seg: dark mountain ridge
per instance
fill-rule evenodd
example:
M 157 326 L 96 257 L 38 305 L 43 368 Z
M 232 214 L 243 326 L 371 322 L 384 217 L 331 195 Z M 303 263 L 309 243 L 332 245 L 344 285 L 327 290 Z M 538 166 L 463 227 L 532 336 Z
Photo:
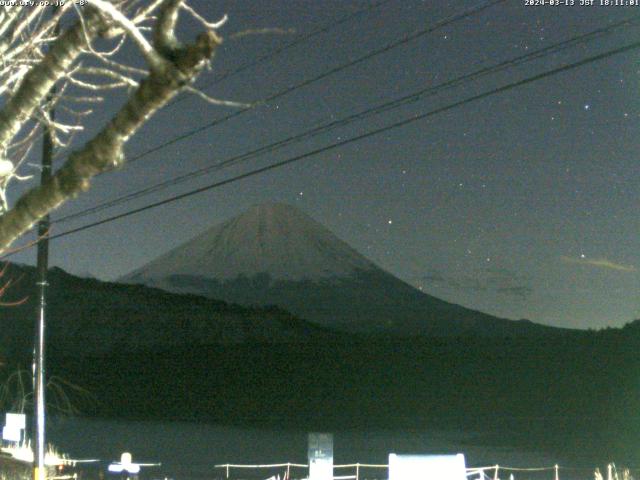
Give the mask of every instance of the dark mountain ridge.
M 48 347 L 48 372 L 87 388 L 98 400 L 82 407 L 87 415 L 136 419 L 184 420 L 303 429 L 360 428 L 457 428 L 483 432 L 493 441 L 520 443 L 527 448 L 589 453 L 594 458 L 636 460 L 635 439 L 640 430 L 635 414 L 640 408 L 640 357 L 640 321 L 633 322 L 623 328 L 598 331 L 547 329 L 536 329 L 527 334 L 482 336 L 468 334 L 428 337 L 337 333 L 300 320 L 278 308 L 248 308 L 191 295 L 179 295 L 138 285 L 125 285 L 75 277 L 57 268 L 50 271 Z M 35 312 L 34 268 L 11 265 L 5 277 L 17 279 L 3 300 L 8 301 L 30 296 L 25 305 L 0 309 L 0 348 L 9 364 L 30 364 Z M 530 327 L 528 321 L 512 322 Z
M 362 270 L 354 272 L 349 278 L 339 278 L 323 282 L 304 280 L 291 281 L 273 279 L 267 274 L 258 274 L 251 278 L 242 276 L 226 281 L 186 275 L 172 275 L 164 279 L 162 285 L 170 291 L 189 291 L 208 298 L 223 298 L 227 301 L 241 305 L 268 305 L 276 302 L 299 317 L 312 320 L 315 324 L 328 326 L 339 331 L 355 334 L 373 334 L 407 337 L 423 336 L 432 337 L 462 336 L 501 337 L 508 336 L 558 334 L 572 329 L 543 325 L 526 320 L 515 321 L 496 317 L 443 301 L 423 293 L 382 270 Z M 353 325 L 373 324 L 374 328 L 352 330 Z
M 174 292 L 187 292 L 248 306 L 255 305 L 278 305 L 297 316 L 326 327 L 343 332 L 400 336 L 455 336 L 460 335 L 505 336 L 552 333 L 554 327 L 499 318 L 438 299 L 420 291 L 377 266 L 320 224 L 294 207 L 282 204 L 265 204 L 256 206 L 235 217 L 215 226 L 122 278 L 124 282 L 148 285 Z
M 87 354 L 146 349 L 163 349 L 219 343 L 223 344 L 255 341 L 282 342 L 301 342 L 332 338 L 335 334 L 328 330 L 296 318 L 278 307 L 261 307 L 249 308 L 188 294 L 176 294 L 139 285 L 126 285 L 76 277 L 54 267 L 49 273 L 49 286 L 47 294 L 47 349 Z M 14 280 L 3 300 L 9 301 L 27 298 L 23 305 L 0 308 L 0 348 L 6 352 L 28 352 L 32 349 L 36 307 L 35 269 L 29 266 L 9 265 L 4 278 Z

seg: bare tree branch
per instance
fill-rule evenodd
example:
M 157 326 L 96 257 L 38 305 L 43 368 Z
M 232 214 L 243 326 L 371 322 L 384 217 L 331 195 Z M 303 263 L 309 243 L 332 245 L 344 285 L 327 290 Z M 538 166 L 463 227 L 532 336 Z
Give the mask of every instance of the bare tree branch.
M 44 58 L 26 74 L 18 90 L 8 101 L 0 113 L 0 151 L 6 149 L 7 145 L 43 101 L 53 85 L 64 76 L 86 46 L 86 35 L 98 35 L 102 22 L 96 12 L 90 12 L 85 22 L 86 32 L 80 22 L 65 31 L 52 45 L 50 50 Z
M 142 34 L 135 24 L 130 20 L 111 3 L 103 0 L 88 0 L 91 4 L 110 17 L 123 29 L 124 29 L 137 45 L 141 51 L 148 64 L 155 68 L 159 68 L 162 60 L 151 45 Z
M 13 241 L 28 230 L 42 217 L 69 199 L 88 189 L 93 176 L 120 166 L 124 162 L 123 146 L 134 133 L 159 109 L 181 90 L 193 81 L 212 56 L 221 39 L 211 30 L 200 35 L 192 45 L 181 47 L 175 38 L 174 29 L 180 4 L 180 0 L 167 0 L 161 5 L 158 19 L 155 25 L 153 48 L 162 61 L 151 60 L 150 71 L 117 114 L 99 133 L 82 148 L 72 153 L 67 161 L 45 184 L 31 189 L 19 199 L 13 208 L 0 217 L 0 252 L 9 247 Z M 56 80 L 64 76 L 81 49 L 88 46 L 81 26 L 77 24 L 59 38 L 38 68 L 45 80 L 24 82 L 21 87 L 23 99 L 11 106 L 3 111 L 0 117 L 0 146 L 13 136 L 22 123 L 31 115 Z M 88 33 L 96 35 L 101 23 L 94 17 L 85 21 L 85 29 L 91 29 Z M 29 97 L 37 96 L 38 100 Z

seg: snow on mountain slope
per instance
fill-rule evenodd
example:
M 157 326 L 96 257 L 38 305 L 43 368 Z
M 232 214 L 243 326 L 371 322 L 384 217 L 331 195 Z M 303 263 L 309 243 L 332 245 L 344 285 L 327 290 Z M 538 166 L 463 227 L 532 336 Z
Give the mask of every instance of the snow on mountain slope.
M 244 213 L 209 229 L 191 240 L 126 276 L 123 280 L 143 283 L 147 280 L 158 280 L 171 275 L 190 275 L 225 281 L 241 276 L 250 277 L 267 272 L 273 280 L 317 280 L 350 275 L 357 271 L 376 268 L 372 263 L 334 235 L 324 227 L 294 207 L 282 204 L 265 204 L 253 207 Z
M 190 293 L 247 306 L 256 305 L 278 305 L 299 317 L 329 328 L 350 332 L 440 336 L 461 335 L 500 335 L 525 334 L 547 328 L 530 322 L 516 322 L 491 316 L 447 302 L 423 293 L 378 267 L 317 222 L 293 207 L 281 204 L 268 204 L 253 207 L 246 212 L 210 229 L 122 278 L 121 282 L 138 283 L 179 293 Z

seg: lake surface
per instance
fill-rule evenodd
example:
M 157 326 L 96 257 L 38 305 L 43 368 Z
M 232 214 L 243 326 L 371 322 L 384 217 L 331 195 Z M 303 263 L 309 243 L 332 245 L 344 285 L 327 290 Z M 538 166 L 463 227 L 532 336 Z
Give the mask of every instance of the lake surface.
M 59 450 L 75 458 L 96 458 L 103 461 L 102 468 L 110 461 L 118 459 L 123 451 L 131 452 L 135 462 L 162 462 L 161 466 L 147 469 L 145 477 L 183 480 L 225 477 L 225 469 L 214 467 L 218 464 L 235 463 L 240 464 L 307 463 L 307 433 L 283 430 L 226 427 L 201 423 L 173 422 L 142 422 L 55 418 L 48 422 L 48 441 L 54 443 Z M 334 464 L 361 463 L 387 464 L 389 453 L 420 453 L 425 454 L 464 453 L 468 468 L 498 464 L 510 467 L 551 467 L 556 463 L 564 467 L 575 467 L 571 460 L 556 458 L 547 453 L 519 450 L 506 447 L 473 445 L 475 435 L 449 431 L 395 431 L 387 430 L 355 431 L 334 431 Z M 515 479 L 554 480 L 554 470 L 541 471 L 500 471 L 500 477 L 504 480 L 513 472 Z M 284 468 L 256 471 L 232 469 L 230 479 L 255 478 L 265 479 L 276 473 L 284 474 Z M 561 469 L 559 478 L 593 478 L 593 468 L 582 465 L 581 470 Z M 362 469 L 360 478 L 387 478 L 386 470 Z M 292 469 L 294 479 L 306 477 L 306 469 Z M 336 470 L 335 475 L 351 475 L 354 470 Z

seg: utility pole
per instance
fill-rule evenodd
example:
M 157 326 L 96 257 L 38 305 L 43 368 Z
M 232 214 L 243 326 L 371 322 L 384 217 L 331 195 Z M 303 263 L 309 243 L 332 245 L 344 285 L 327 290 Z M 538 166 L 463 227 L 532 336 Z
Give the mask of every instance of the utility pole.
M 48 268 L 50 218 L 48 214 L 38 222 L 37 269 L 38 304 L 34 351 L 34 390 L 33 433 L 32 443 L 34 455 L 33 464 L 33 480 L 46 480 L 46 466 L 45 462 L 46 444 L 46 433 L 45 422 L 46 418 L 45 397 L 46 382 L 45 375 L 45 343 L 47 276 Z M 49 181 L 52 173 L 52 164 L 54 149 L 53 137 L 54 133 L 52 127 L 45 125 L 43 135 L 40 185 Z M 48 110 L 50 122 L 55 121 L 55 110 L 51 105 Z M 48 96 L 48 100 L 52 101 L 56 91 L 54 85 Z M 57 24 L 53 30 L 56 37 L 59 33 L 59 27 Z M 53 7 L 53 16 L 57 11 L 57 7 Z
M 34 453 L 34 463 L 33 480 L 46 480 L 45 453 L 46 449 L 45 430 L 45 347 L 46 301 L 49 242 L 50 219 L 47 215 L 38 222 L 37 271 L 38 307 L 35 340 L 34 360 L 35 364 L 34 375 L 34 399 L 33 428 L 34 436 L 32 440 Z M 51 176 L 53 152 L 54 148 L 51 129 L 46 126 L 43 138 L 42 155 L 41 184 L 47 182 Z M 50 119 L 54 121 L 54 111 L 52 107 L 49 112 Z

